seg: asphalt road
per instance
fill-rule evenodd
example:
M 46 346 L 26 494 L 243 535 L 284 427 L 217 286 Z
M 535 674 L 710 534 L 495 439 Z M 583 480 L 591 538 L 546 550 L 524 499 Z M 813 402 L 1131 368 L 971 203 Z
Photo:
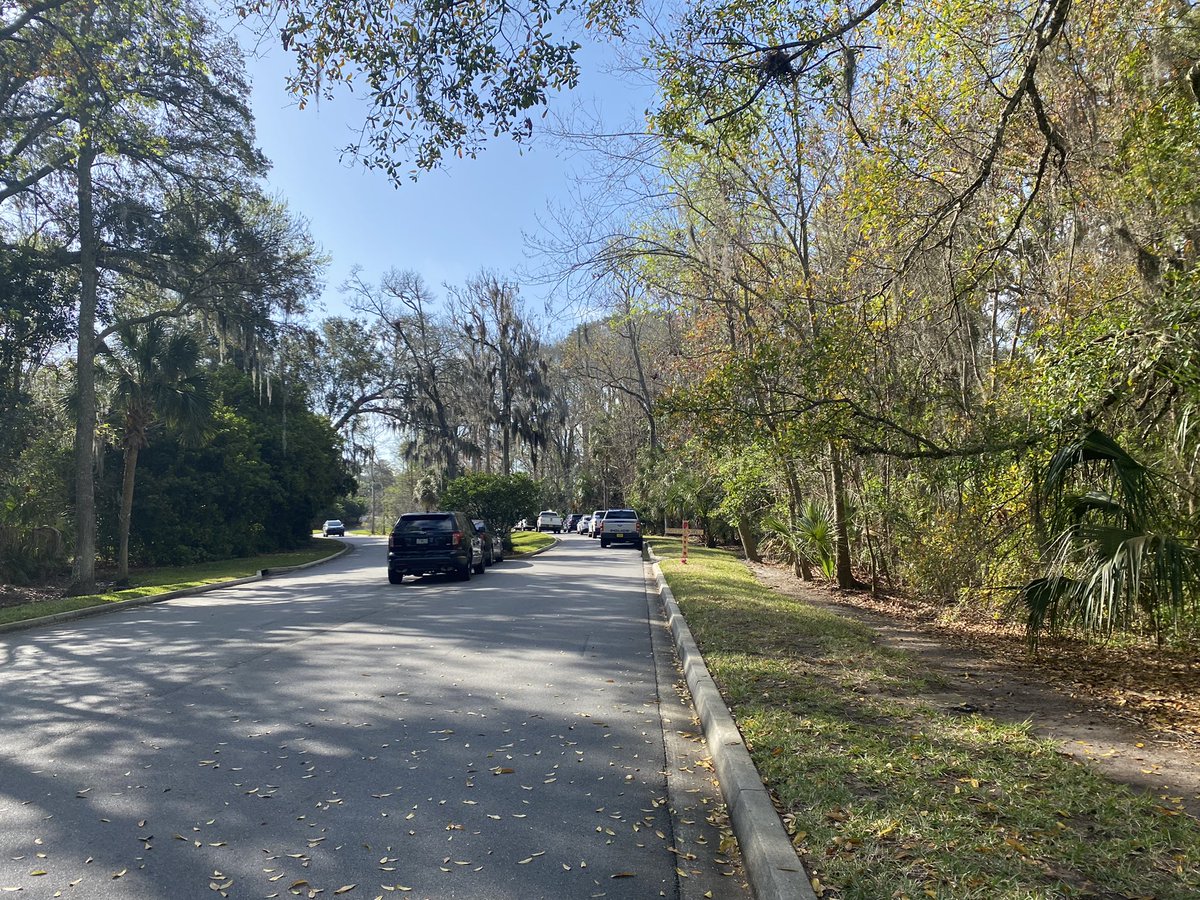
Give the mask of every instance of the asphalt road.
M 437 576 L 387 585 L 381 539 L 351 538 L 356 552 L 323 566 L 253 584 L 0 638 L 0 888 L 19 897 L 131 898 L 245 897 L 630 898 L 697 896 L 695 885 L 721 882 L 719 852 L 701 859 L 681 854 L 668 802 L 671 745 L 680 716 L 678 698 L 661 697 L 661 657 L 657 676 L 640 553 L 570 535 L 559 548 L 527 560 L 508 560 L 465 583 Z M 660 700 L 668 715 L 666 750 Z

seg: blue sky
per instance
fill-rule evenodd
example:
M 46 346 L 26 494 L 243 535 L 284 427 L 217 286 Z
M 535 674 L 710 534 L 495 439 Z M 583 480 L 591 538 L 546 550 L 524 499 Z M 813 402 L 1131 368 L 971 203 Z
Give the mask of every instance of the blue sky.
M 444 298 L 443 283 L 460 284 L 484 267 L 506 275 L 529 264 L 523 234 L 535 232 L 549 205 L 569 201 L 572 170 L 588 165 L 586 157 L 572 156 L 551 141 L 537 138 L 523 153 L 505 137 L 490 142 L 477 159 L 452 160 L 445 169 L 423 174 L 418 181 L 395 187 L 382 172 L 371 171 L 349 158 L 339 159 L 339 149 L 350 143 L 367 107 L 351 94 L 299 110 L 283 86 L 289 62 L 275 42 L 269 42 L 270 51 L 264 59 L 248 55 L 247 64 L 254 85 L 252 99 L 259 145 L 274 165 L 268 180 L 271 191 L 282 196 L 292 211 L 308 219 L 313 236 L 331 258 L 322 303 L 327 314 L 343 314 L 337 289 L 354 265 L 362 265 L 366 279 L 373 283 L 390 267 L 415 270 Z M 625 124 L 648 104 L 648 91 L 623 82 L 606 71 L 609 47 L 587 48 L 579 88 L 553 106 L 564 111 L 575 101 L 598 106 L 609 124 Z M 545 297 L 545 289 L 529 284 L 521 292 L 540 306 Z

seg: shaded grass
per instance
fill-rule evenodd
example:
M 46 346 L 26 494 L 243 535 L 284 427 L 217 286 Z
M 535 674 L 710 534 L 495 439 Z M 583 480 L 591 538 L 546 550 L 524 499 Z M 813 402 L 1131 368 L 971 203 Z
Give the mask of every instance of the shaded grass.
M 867 627 L 764 588 L 732 554 L 690 547 L 687 565 L 679 563 L 679 541 L 652 540 L 666 576 L 811 875 L 818 879 L 827 897 L 868 898 L 936 897 L 981 898 L 1141 897 L 1175 900 L 1200 896 L 1200 825 L 1169 804 L 1114 784 L 1058 752 L 1052 743 L 1032 737 L 1027 726 L 1000 724 L 979 715 L 955 715 L 931 707 L 921 700 L 930 684 L 919 657 L 881 647 Z
M 555 539 L 551 534 L 539 532 L 511 532 L 511 539 L 514 553 L 527 553 L 534 552 L 553 543 Z
M 187 566 L 132 570 L 130 576 L 130 587 L 101 593 L 41 601 L 0 608 L 0 625 L 127 600 L 139 598 L 251 576 L 261 570 L 298 565 L 326 558 L 341 550 L 343 545 L 336 540 L 313 538 L 313 547 L 302 550 L 211 562 Z

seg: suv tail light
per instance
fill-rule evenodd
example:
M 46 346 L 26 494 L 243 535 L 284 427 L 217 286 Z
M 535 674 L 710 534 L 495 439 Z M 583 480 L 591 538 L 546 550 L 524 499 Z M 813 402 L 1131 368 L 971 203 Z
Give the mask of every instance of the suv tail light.
M 635 522 L 635 532 L 640 534 L 641 530 L 641 524 L 640 520 Z
M 395 534 L 389 534 L 388 539 L 388 550 L 391 551 L 395 549 Z
M 463 532 L 459 531 L 456 531 L 451 533 L 451 547 L 458 547 L 462 544 Z

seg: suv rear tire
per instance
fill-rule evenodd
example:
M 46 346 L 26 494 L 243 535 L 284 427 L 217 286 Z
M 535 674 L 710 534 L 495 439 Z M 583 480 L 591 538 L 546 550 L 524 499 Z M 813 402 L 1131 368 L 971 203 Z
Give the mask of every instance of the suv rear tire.
M 472 566 L 469 562 L 467 565 L 457 571 L 457 579 L 463 581 L 469 581 L 472 574 Z
M 390 569 L 388 571 L 388 579 L 390 584 L 397 585 L 402 584 L 403 580 L 403 573 Z
M 485 573 L 486 563 L 481 559 L 480 563 L 472 567 L 474 574 L 481 575 Z

